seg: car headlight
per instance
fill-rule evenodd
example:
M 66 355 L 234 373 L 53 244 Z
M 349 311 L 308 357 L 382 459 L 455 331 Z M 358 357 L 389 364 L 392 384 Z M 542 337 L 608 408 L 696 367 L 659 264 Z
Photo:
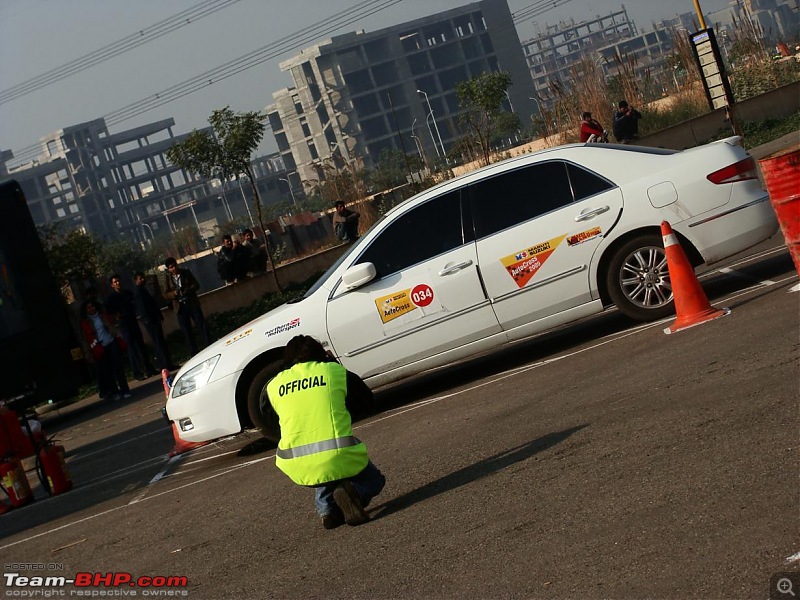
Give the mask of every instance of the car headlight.
M 172 397 L 176 398 L 202 388 L 207 384 L 217 363 L 222 355 L 217 355 L 206 360 L 183 374 L 173 386 Z

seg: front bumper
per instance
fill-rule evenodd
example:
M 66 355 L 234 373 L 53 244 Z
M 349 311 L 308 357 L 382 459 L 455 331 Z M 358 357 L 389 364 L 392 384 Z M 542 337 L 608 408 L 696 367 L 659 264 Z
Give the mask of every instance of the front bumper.
M 239 433 L 242 429 L 237 411 L 235 397 L 236 385 L 239 373 L 235 373 L 209 383 L 200 389 L 176 398 L 169 397 L 166 408 L 169 420 L 176 423 L 179 436 L 183 441 L 196 442 L 208 441 Z M 191 422 L 191 429 L 187 427 Z

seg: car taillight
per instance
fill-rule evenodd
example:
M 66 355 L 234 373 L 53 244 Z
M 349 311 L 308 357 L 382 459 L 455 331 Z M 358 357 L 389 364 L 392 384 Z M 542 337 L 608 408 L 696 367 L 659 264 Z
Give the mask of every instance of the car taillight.
M 715 184 L 724 184 L 731 183 L 758 178 L 756 162 L 751 156 L 733 164 L 707 175 L 707 179 Z

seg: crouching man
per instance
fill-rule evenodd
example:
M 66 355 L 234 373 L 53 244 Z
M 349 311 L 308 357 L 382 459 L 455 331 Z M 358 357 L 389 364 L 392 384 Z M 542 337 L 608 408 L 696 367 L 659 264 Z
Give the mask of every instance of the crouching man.
M 346 398 L 348 391 L 348 373 L 344 367 L 332 360 L 320 343 L 312 337 L 301 335 L 291 339 L 287 345 L 284 356 L 284 369 L 266 385 L 267 396 L 279 419 L 280 439 L 276 453 L 276 465 L 296 484 L 315 488 L 317 511 L 326 529 L 332 529 L 346 523 L 352 526 L 362 524 L 370 519 L 364 508 L 385 486 L 385 477 L 369 459 L 366 446 L 353 435 L 351 415 L 346 406 Z

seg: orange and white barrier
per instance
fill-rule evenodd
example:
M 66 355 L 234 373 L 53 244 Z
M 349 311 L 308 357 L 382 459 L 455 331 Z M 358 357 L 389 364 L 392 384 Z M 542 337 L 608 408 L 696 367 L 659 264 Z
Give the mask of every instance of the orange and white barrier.
M 673 294 L 675 308 L 677 319 L 671 326 L 665 329 L 664 333 L 669 334 L 677 332 L 729 314 L 730 309 L 715 309 L 709 302 L 706 295 L 695 274 L 694 270 L 670 225 L 666 220 L 660 224 Z

